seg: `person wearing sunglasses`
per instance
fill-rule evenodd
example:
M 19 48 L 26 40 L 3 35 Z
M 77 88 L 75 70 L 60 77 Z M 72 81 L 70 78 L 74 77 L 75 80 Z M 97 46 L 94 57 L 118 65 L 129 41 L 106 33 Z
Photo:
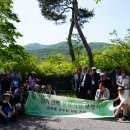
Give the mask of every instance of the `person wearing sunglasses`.
M 119 101 L 121 101 L 119 105 L 114 107 L 115 117 L 118 117 L 122 110 L 123 113 L 123 116 L 122 121 L 126 121 L 129 120 L 130 114 L 130 99 L 128 95 L 126 93 L 125 95 L 125 90 L 123 86 L 119 86 L 118 89 L 118 97 L 112 101 L 115 101 L 119 99 L 121 100 Z

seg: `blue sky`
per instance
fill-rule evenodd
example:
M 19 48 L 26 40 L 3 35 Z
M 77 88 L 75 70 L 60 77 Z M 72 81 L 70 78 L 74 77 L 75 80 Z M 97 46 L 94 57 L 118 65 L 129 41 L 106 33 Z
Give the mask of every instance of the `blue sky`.
M 127 33 L 126 29 L 130 28 L 130 16 L 129 14 L 130 10 L 129 6 L 130 4 L 130 0 L 102 0 L 99 4 L 95 4 L 94 0 L 78 0 L 80 8 L 81 7 L 85 7 L 89 9 L 90 10 L 94 9 L 95 15 L 92 19 L 89 20 L 89 23 L 86 23 L 84 28 L 83 31 L 88 42 L 110 42 L 110 39 L 113 37 L 108 34 L 111 32 L 115 29 L 116 29 L 119 35 L 119 37 L 123 37 Z M 14 25 L 17 27 L 18 31 L 22 33 L 23 37 L 18 39 L 17 42 L 19 45 L 23 45 L 31 43 L 39 43 L 47 45 L 52 44 L 58 43 L 59 42 L 66 41 L 70 24 L 69 22 L 65 24 L 55 26 L 55 22 L 54 22 L 46 20 L 45 19 L 41 14 L 38 4 L 37 0 L 14 0 L 14 9 L 13 11 L 18 14 L 19 19 L 20 18 L 21 22 Z M 77 33 L 76 30 L 75 33 Z

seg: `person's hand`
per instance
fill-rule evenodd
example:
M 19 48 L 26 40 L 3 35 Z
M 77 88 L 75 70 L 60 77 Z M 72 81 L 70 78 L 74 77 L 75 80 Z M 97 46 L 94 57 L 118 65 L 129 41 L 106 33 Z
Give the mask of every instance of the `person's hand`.
M 90 90 L 89 91 L 88 89 L 87 94 L 90 94 Z
M 112 102 L 114 103 L 116 100 L 117 99 L 113 99 Z
M 12 115 L 15 115 L 15 109 L 13 109 Z
M 118 111 L 115 112 L 115 117 L 118 117 Z

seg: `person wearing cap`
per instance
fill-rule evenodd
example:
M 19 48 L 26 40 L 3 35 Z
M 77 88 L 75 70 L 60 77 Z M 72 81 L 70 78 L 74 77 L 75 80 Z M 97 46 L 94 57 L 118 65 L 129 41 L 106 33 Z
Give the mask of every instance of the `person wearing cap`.
M 42 94 L 46 94 L 46 87 L 47 86 L 43 85 L 41 87 L 41 92 Z
M 98 88 L 96 92 L 95 99 L 96 101 L 100 101 L 109 100 L 110 98 L 110 93 L 108 89 L 106 87 L 104 83 L 105 82 L 100 82 L 99 85 L 99 90 Z
M 98 88 L 98 82 L 100 78 L 100 75 L 96 72 L 97 68 L 96 67 L 92 67 L 92 71 L 91 75 L 92 81 L 91 94 L 91 100 L 95 100 L 95 97 L 96 91 Z
M 3 101 L 0 102 L 0 115 L 2 119 L 2 122 L 5 124 L 9 122 L 7 121 L 16 121 L 15 108 L 13 101 L 14 100 L 11 100 L 12 95 L 11 92 L 8 91 L 3 94 L 4 98 Z
M 120 101 L 121 101 L 119 105 L 114 107 L 115 117 L 119 117 L 118 116 L 121 111 L 123 111 L 123 116 L 122 121 L 127 121 L 129 119 L 130 115 L 130 99 L 128 95 L 126 94 L 125 93 L 124 87 L 120 86 L 118 88 L 118 97 L 112 101 L 115 102 L 115 101 L 120 99 Z

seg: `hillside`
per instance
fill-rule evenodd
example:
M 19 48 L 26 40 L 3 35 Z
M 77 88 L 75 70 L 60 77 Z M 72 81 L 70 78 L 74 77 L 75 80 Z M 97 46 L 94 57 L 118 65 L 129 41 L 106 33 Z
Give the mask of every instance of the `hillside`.
M 32 43 L 24 46 L 27 52 L 28 52 L 33 55 L 36 55 L 37 56 L 39 60 L 43 60 L 44 59 L 48 56 L 52 54 L 55 54 L 60 53 L 64 55 L 69 55 L 69 51 L 68 46 L 66 42 L 60 42 L 60 43 L 49 45 L 45 45 L 37 43 Z M 92 42 L 90 43 L 89 44 L 89 45 L 92 50 L 104 48 L 105 47 L 110 45 L 112 44 L 100 42 Z M 84 49 L 83 51 L 85 51 Z
M 48 45 L 44 45 L 39 43 L 31 43 L 24 46 L 26 50 L 36 50 L 48 48 L 56 49 L 63 48 L 68 48 L 68 45 L 64 42 L 60 42 L 60 43 Z

